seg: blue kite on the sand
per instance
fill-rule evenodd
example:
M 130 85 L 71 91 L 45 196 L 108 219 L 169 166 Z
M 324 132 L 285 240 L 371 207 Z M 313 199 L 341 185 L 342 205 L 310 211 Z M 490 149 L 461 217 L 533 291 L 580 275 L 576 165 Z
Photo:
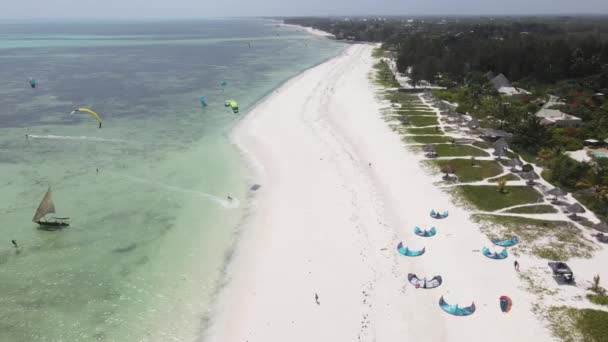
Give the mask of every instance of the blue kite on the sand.
M 441 213 L 434 211 L 436 210 L 431 210 L 430 215 L 432 218 L 439 219 L 443 219 L 448 217 L 448 212 L 447 210 L 442 213 L 444 214 L 439 214 Z
M 414 230 L 414 233 L 419 236 L 426 237 L 431 237 L 435 235 L 436 235 L 436 228 L 434 227 L 432 227 L 428 230 L 422 230 L 420 227 L 416 226 Z
M 425 249 L 423 246 L 422 250 L 416 251 L 411 250 L 404 246 L 402 242 L 400 242 L 397 247 L 397 251 L 401 254 L 407 256 L 414 257 L 419 256 L 425 253 Z
M 519 239 L 515 236 L 514 236 L 509 239 L 504 240 L 492 239 L 492 243 L 499 246 L 504 247 L 510 247 L 515 245 L 519 243 Z
M 504 249 L 499 253 L 490 251 L 489 248 L 485 247 L 483 247 L 482 252 L 486 257 L 493 259 L 503 259 L 507 258 L 508 254 L 506 248 L 502 248 Z
M 471 304 L 471 306 L 462 308 L 457 305 L 450 305 L 446 303 L 442 295 L 439 301 L 439 306 L 446 312 L 453 315 L 458 316 L 467 316 L 472 314 L 475 312 L 476 308 L 474 303 Z

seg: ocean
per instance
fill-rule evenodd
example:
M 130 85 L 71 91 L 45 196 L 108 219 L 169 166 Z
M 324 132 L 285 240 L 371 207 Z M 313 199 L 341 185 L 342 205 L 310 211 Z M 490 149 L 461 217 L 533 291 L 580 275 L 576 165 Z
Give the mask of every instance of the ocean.
M 260 19 L 197 20 L 193 21 L 85 22 L 0 22 L 0 237 L 0 341 L 190 341 L 196 339 L 203 329 L 211 303 L 220 286 L 223 271 L 246 210 L 255 179 L 250 179 L 245 163 L 228 138 L 229 131 L 253 105 L 286 80 L 344 50 L 343 44 Z M 57 215 L 71 217 L 71 227 L 55 231 L 41 230 L 30 220 L 48 187 L 52 188 Z M 70 116 L 71 111 L 80 107 L 92 108 L 103 118 L 102 129 L 91 115 L 79 112 Z M 231 98 L 239 102 L 240 113 L 235 114 L 223 104 Z M 29 77 L 36 79 L 36 88 L 29 87 Z M 208 105 L 203 107 L 198 99 L 204 95 Z M 20 248 L 15 249 L 10 241 L 15 239 Z

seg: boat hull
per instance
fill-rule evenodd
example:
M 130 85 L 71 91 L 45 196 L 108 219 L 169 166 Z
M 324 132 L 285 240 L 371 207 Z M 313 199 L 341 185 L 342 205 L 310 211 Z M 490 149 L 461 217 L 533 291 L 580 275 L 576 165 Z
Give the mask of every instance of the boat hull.
M 65 222 L 51 221 L 37 221 L 36 223 L 41 226 L 50 227 L 65 227 L 69 226 L 69 223 Z

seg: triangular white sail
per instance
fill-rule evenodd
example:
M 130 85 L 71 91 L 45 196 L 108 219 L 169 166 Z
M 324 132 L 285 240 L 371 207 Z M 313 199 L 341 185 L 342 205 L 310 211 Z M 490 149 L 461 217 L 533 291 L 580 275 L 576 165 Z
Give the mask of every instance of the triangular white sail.
M 32 220 L 33 222 L 37 222 L 46 215 L 50 213 L 55 213 L 55 208 L 54 204 L 52 200 L 52 196 L 51 189 L 49 188 L 46 193 L 41 202 Z

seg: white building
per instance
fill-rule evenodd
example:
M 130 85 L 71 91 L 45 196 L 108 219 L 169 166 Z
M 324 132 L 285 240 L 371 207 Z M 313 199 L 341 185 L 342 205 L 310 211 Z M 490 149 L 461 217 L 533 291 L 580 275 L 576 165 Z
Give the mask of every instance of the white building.
M 565 104 L 556 97 L 551 95 L 549 100 L 543 106 L 535 115 L 541 119 L 541 125 L 555 125 L 561 127 L 571 127 L 580 125 L 582 123 L 582 119 L 572 115 L 565 113 L 560 110 L 551 108 L 557 106 Z

